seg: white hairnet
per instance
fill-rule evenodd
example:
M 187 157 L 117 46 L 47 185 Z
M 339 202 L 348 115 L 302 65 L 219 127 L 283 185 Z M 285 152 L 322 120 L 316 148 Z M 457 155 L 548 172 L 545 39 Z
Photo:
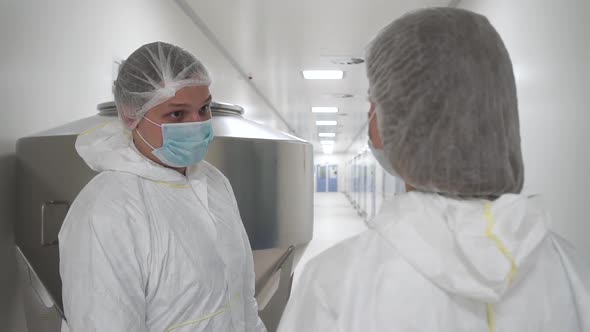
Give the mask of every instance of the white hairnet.
M 516 90 L 511 61 L 501 38 L 485 17 L 468 11 L 452 8 L 431 8 L 410 13 L 393 22 L 382 30 L 370 45 L 367 54 L 367 73 L 370 85 L 370 98 L 376 104 L 379 130 L 384 144 L 384 152 L 393 167 L 407 183 L 420 190 L 460 196 L 498 196 L 505 193 L 519 193 L 523 187 L 524 172 L 521 152 Z
M 201 62 L 187 51 L 177 46 L 162 42 L 155 42 L 142 46 L 132 53 L 120 66 L 118 76 L 113 87 L 116 106 L 123 122 L 128 128 L 133 129 L 144 115 L 152 108 L 175 96 L 177 91 L 187 86 L 208 86 L 211 82 L 208 72 Z

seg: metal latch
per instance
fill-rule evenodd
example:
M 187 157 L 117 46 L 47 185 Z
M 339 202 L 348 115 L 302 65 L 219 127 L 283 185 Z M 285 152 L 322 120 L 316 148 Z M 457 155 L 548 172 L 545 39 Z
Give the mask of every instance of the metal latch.
M 53 246 L 58 245 L 58 235 L 64 220 L 68 212 L 70 206 L 68 202 L 62 201 L 47 201 L 42 204 L 41 211 L 42 214 L 41 219 L 41 244 L 44 246 Z

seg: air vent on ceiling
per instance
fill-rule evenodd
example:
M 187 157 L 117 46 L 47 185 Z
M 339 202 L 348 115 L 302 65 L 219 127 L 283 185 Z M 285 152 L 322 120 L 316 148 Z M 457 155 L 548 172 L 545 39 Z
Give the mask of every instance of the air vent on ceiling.
M 97 105 L 97 109 L 101 115 L 117 115 L 117 109 L 114 101 L 110 101 L 108 102 L 104 102 Z
M 340 99 L 348 99 L 356 97 L 352 94 L 344 93 L 329 93 L 331 94 L 326 94 L 325 97 Z
M 329 63 L 337 65 L 356 65 L 364 63 L 365 61 L 362 57 L 346 56 L 322 56 L 321 59 L 328 62 Z

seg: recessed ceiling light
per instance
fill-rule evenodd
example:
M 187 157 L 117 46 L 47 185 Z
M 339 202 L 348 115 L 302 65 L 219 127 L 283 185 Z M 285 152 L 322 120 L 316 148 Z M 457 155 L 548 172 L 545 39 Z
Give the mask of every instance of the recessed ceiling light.
M 333 140 L 324 140 L 320 141 L 320 144 L 323 145 L 334 145 L 335 143 L 335 141 Z
M 335 126 L 337 125 L 337 121 L 316 121 L 316 125 L 321 126 Z
M 305 79 L 343 79 L 344 72 L 340 70 L 303 70 L 302 73 Z
M 334 133 L 319 133 L 319 135 L 318 133 L 319 137 L 324 137 L 328 138 L 330 137 L 334 137 L 337 135 Z
M 312 107 L 312 112 L 315 113 L 337 113 L 338 111 L 338 107 Z
M 322 147 L 324 155 L 325 154 L 332 154 L 334 149 L 333 145 L 323 145 Z

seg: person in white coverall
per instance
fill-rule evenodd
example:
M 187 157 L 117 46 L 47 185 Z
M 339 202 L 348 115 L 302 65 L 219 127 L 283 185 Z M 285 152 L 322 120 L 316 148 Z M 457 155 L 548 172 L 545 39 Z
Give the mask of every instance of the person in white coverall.
M 569 244 L 549 229 L 550 220 L 545 205 L 539 197 L 521 194 L 524 178 L 515 82 L 510 58 L 500 37 L 485 17 L 461 9 L 435 8 L 409 13 L 384 28 L 369 46 L 366 59 L 371 104 L 370 145 L 376 158 L 387 171 L 405 181 L 410 191 L 387 201 L 366 232 L 340 243 L 320 254 L 306 265 L 281 320 L 279 332 L 347 331 L 364 332 L 403 331 L 495 332 L 590 331 L 590 268 L 588 262 L 581 260 Z
M 210 107 L 209 76 L 204 66 L 191 54 L 179 47 L 161 41 L 140 46 L 120 67 L 114 87 L 115 100 L 121 121 L 115 121 L 93 128 L 79 135 L 75 145 L 77 151 L 91 169 L 100 173 L 88 183 L 73 203 L 59 234 L 60 272 L 63 283 L 63 302 L 67 328 L 73 332 L 102 331 L 116 332 L 149 331 L 266 331 L 259 317 L 254 292 L 254 274 L 252 253 L 229 182 L 217 169 L 203 160 L 213 136 Z

